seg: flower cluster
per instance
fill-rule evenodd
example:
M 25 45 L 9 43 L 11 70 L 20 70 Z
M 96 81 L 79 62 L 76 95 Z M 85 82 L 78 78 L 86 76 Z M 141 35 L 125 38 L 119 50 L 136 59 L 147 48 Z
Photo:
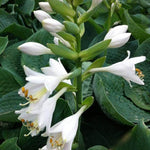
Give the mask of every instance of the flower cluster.
M 48 44 L 48 47 L 36 42 L 27 42 L 19 46 L 18 49 L 23 52 L 30 55 L 39 55 L 48 54 L 60 56 L 71 60 L 77 64 L 73 72 L 67 73 L 67 72 L 60 60 L 60 58 L 57 60 L 49 58 L 49 66 L 41 68 L 41 72 L 37 72 L 31 69 L 24 65 L 24 70 L 26 75 L 26 79 L 27 83 L 18 91 L 19 95 L 25 98 L 27 102 L 23 104 L 19 104 L 24 108 L 14 111 L 19 115 L 18 119 L 22 121 L 23 125 L 27 127 L 30 132 L 25 136 L 29 135 L 34 136 L 38 135 L 41 131 L 45 131 L 42 136 L 48 136 L 47 144 L 40 150 L 71 150 L 72 145 L 78 128 L 78 122 L 79 118 L 84 111 L 89 107 L 87 103 L 82 103 L 82 92 L 78 91 L 82 89 L 82 80 L 81 82 L 82 71 L 80 72 L 82 65 L 82 60 L 90 60 L 107 48 L 117 48 L 122 46 L 127 43 L 132 33 L 127 33 L 128 27 L 127 25 L 120 25 L 113 28 L 109 30 L 105 37 L 103 41 L 99 42 L 90 48 L 80 51 L 79 45 L 80 47 L 81 38 L 84 32 L 84 23 L 92 14 L 94 9 L 98 7 L 103 0 L 93 0 L 89 9 L 84 14 L 80 14 L 76 8 L 81 2 L 81 0 L 72 0 L 68 5 L 62 0 L 49 0 L 49 2 L 41 2 L 39 3 L 41 10 L 34 11 L 34 14 L 38 21 L 42 23 L 43 28 L 49 32 L 54 38 L 54 44 Z M 109 72 L 122 77 L 131 85 L 130 81 L 131 81 L 144 86 L 143 77 L 144 76 L 140 70 L 135 68 L 135 64 L 145 61 L 145 56 L 142 56 L 129 59 L 130 55 L 130 51 L 128 51 L 128 57 L 122 61 L 114 64 L 110 66 L 97 68 L 98 67 L 88 69 L 88 73 L 103 72 Z M 64 93 L 68 91 L 68 87 L 72 85 L 70 78 L 75 78 L 77 91 L 76 90 L 72 91 L 76 99 L 78 111 L 74 114 L 70 116 L 59 122 L 53 126 L 51 126 L 53 115 L 56 105 L 57 101 Z M 62 23 L 52 18 L 51 14 L 55 14 L 56 12 L 60 13 L 67 20 Z M 54 1 L 62 7 L 60 8 L 64 7 L 64 10 L 60 10 L 59 7 L 54 5 Z M 61 83 L 65 83 L 60 88 L 58 88 Z

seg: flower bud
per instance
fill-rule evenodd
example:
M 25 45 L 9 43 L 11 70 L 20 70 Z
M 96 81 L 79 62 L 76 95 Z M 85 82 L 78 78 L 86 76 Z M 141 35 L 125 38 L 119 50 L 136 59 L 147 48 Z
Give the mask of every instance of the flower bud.
M 109 48 L 117 48 L 122 46 L 127 43 L 131 35 L 131 33 L 126 33 L 126 32 L 128 28 L 128 26 L 126 25 L 120 25 L 118 26 L 117 26 L 109 30 L 109 31 L 106 35 L 104 39 L 104 40 L 111 39 L 111 43 L 109 44 Z
M 34 16 L 41 22 L 45 19 L 49 18 L 50 20 L 51 18 L 51 16 L 47 13 L 46 12 L 41 10 L 36 10 L 38 11 L 34 11 Z
M 71 47 L 70 43 L 62 38 L 63 37 L 58 36 L 53 38 L 55 39 L 53 40 L 56 45 L 59 45 L 59 41 L 66 46 L 70 48 Z
M 51 32 L 55 33 L 63 31 L 65 29 L 64 25 L 60 23 L 60 22 L 56 20 L 51 18 L 52 19 L 47 18 L 49 19 L 44 19 L 42 22 L 43 28 L 48 31 Z
M 39 43 L 35 42 L 29 42 L 25 43 L 19 46 L 18 49 L 23 52 L 30 55 L 35 55 L 36 56 L 46 54 L 53 54 L 51 50 L 43 45 Z
M 92 0 L 92 3 L 89 9 L 87 10 L 90 11 L 100 4 L 102 1 L 103 0 Z
M 53 11 L 49 3 L 47 2 L 39 2 L 39 5 L 42 10 L 48 12 L 49 13 L 53 13 Z

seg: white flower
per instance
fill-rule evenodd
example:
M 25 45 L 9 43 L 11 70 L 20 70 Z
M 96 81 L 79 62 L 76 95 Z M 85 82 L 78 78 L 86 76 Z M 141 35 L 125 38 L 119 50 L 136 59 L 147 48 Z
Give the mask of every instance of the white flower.
M 42 10 L 48 12 L 49 13 L 53 13 L 53 11 L 49 3 L 47 2 L 39 2 L 39 5 Z
M 144 56 L 137 57 L 131 58 L 129 60 L 130 55 L 130 51 L 126 51 L 128 52 L 128 56 L 123 61 L 119 62 L 107 67 L 95 68 L 88 71 L 91 72 L 109 72 L 122 77 L 131 85 L 130 81 L 134 82 L 141 85 L 144 85 L 144 83 L 140 77 L 144 77 L 143 76 L 142 72 L 138 69 L 135 68 L 135 64 L 142 62 L 146 60 L 146 57 Z M 137 70 L 137 75 L 136 73 Z
M 84 111 L 86 107 L 87 106 L 83 106 L 77 113 L 73 115 L 68 117 L 54 125 L 54 126 L 50 128 L 49 137 L 47 141 L 47 145 L 43 147 L 44 148 L 42 149 L 47 148 L 47 150 L 55 150 L 59 149 L 64 150 L 71 150 L 72 144 L 74 140 L 78 127 L 78 124 L 79 118 Z
M 102 1 L 103 0 L 92 0 L 92 3 L 89 9 L 87 10 L 90 11 L 100 4 Z
M 35 83 L 28 82 L 28 83 L 19 90 L 18 94 L 23 97 L 25 97 L 28 102 L 24 104 L 20 104 L 23 106 L 26 105 L 30 103 L 35 103 L 39 101 L 43 96 L 47 95 L 47 97 L 52 93 L 50 92 L 46 89 L 44 84 L 42 83 L 39 84 Z M 34 71 L 29 68 L 25 66 L 24 65 L 24 70 L 27 77 L 33 76 L 37 76 L 42 77 L 44 76 L 44 74 Z
M 51 32 L 55 33 L 63 31 L 65 29 L 64 25 L 60 23 L 60 22 L 56 20 L 51 18 L 52 19 L 46 18 L 48 19 L 44 19 L 42 22 L 43 28 L 48 31 Z
M 41 10 L 36 10 L 38 11 L 34 11 L 34 16 L 41 22 L 45 19 L 49 18 L 50 20 L 51 18 L 51 16 L 47 13 L 46 12 Z
M 18 47 L 19 50 L 27 54 L 32 55 L 37 55 L 35 56 L 39 55 L 48 54 L 53 54 L 51 50 L 43 45 L 39 43 L 35 42 L 27 42 L 23 44 Z
M 48 92 L 49 91 L 51 95 L 52 93 L 59 84 L 59 83 L 67 78 L 71 75 L 71 73 L 65 74 L 64 73 L 64 72 L 60 72 L 61 71 L 62 71 L 62 68 L 58 69 L 60 68 L 56 68 L 57 65 L 56 64 L 53 68 L 48 70 L 48 73 L 45 68 L 45 72 L 44 73 L 46 74 L 38 73 L 38 75 L 34 74 L 36 75 L 30 75 L 26 77 L 26 80 L 33 84 L 44 85 Z M 57 72 L 58 70 L 57 75 L 58 73 L 59 72 L 59 75 L 56 76 L 54 73 L 56 73 L 56 71 L 53 70 L 57 70 Z M 42 70 L 44 70 L 43 68 Z M 49 72 L 50 71 L 52 72 Z
M 35 136 L 36 135 L 41 131 L 43 131 L 46 126 L 46 133 L 48 133 L 51 125 L 52 119 L 53 114 L 56 106 L 56 103 L 59 97 L 65 92 L 66 92 L 67 88 L 62 88 L 57 94 L 50 98 L 46 99 L 48 97 L 43 97 L 41 100 L 34 104 L 32 103 L 27 107 L 17 111 L 15 111 L 16 114 L 20 114 L 18 118 L 18 119 L 22 121 L 22 122 L 30 131 L 27 135 L 31 134 L 31 136 Z
M 109 48 L 117 48 L 122 46 L 127 43 L 131 35 L 131 33 L 126 33 L 126 32 L 128 28 L 128 26 L 126 25 L 119 25 L 115 27 L 110 29 L 106 35 L 104 39 L 105 40 L 111 39 L 111 43 L 109 44 Z
M 56 77 L 56 76 L 60 77 L 58 76 L 67 76 L 68 73 L 67 72 L 61 62 L 59 58 L 57 62 L 55 59 L 49 59 L 49 64 L 50 66 L 49 67 L 45 67 L 41 68 L 42 72 L 46 75 L 51 75 Z M 62 81 L 71 85 L 71 81 L 69 80 L 64 80 Z

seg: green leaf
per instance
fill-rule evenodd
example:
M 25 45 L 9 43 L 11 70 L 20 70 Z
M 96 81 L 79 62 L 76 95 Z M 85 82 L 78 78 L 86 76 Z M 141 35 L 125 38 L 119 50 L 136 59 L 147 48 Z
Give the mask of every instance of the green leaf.
M 75 60 L 78 58 L 78 53 L 75 52 L 64 46 L 60 46 L 53 44 L 47 44 L 47 45 L 51 50 L 53 53 L 57 55 L 68 59 Z
M 14 137 L 18 137 L 19 136 L 20 128 L 15 128 L 17 129 L 3 129 L 2 134 L 3 138 L 6 140 Z
M 66 17 L 67 16 L 74 17 L 75 15 L 75 11 L 68 5 L 63 2 L 62 2 L 58 0 L 48 0 L 48 1 L 55 12 L 56 11 L 58 13 L 59 13 L 64 16 Z
M 18 46 L 22 44 L 22 42 L 18 42 L 20 43 L 16 43 L 12 45 L 7 48 L 6 49 L 2 55 L 1 60 L 1 64 L 3 68 L 12 74 L 14 78 L 20 85 L 21 86 L 25 83 L 24 80 L 24 73 L 23 69 L 21 65 L 21 55 L 20 51 L 17 48 Z
M 131 18 L 127 10 L 124 10 L 124 14 L 128 25 L 129 26 L 129 30 L 135 38 L 135 39 L 139 39 L 140 42 L 142 42 L 150 37 L 150 34 L 146 33 L 146 31 L 142 29 L 139 25 L 135 23 L 133 19 Z
M 30 150 L 30 149 L 34 150 L 38 150 L 38 149 L 43 147 L 46 143 L 47 137 L 46 138 L 39 135 L 37 136 L 32 137 L 30 136 L 24 136 L 24 134 L 27 134 L 29 132 L 26 127 L 23 126 L 21 129 L 20 134 L 18 140 L 18 144 L 21 149 L 22 150 Z
M 93 92 L 92 85 L 92 76 L 88 78 L 83 81 L 82 86 L 83 91 L 82 92 L 83 96 L 82 94 L 83 99 L 84 99 L 89 96 L 92 96 Z M 84 62 L 82 65 L 82 72 L 84 72 L 91 64 L 91 62 Z
M 15 18 L 11 15 L 5 11 L 1 9 L 0 10 L 0 32 L 1 32 L 10 25 L 17 22 Z
M 81 61 L 85 61 L 93 59 L 93 58 L 103 52 L 108 46 L 111 41 L 112 40 L 104 40 L 106 41 L 102 41 L 92 46 L 87 49 L 82 51 L 79 53 L 79 57 L 81 58 Z
M 34 0 L 20 0 L 22 1 L 18 0 L 15 0 L 16 5 L 17 4 L 19 11 L 20 12 L 23 14 L 25 14 L 30 15 L 32 12 L 34 8 L 35 2 Z
M 135 150 L 133 149 L 138 150 L 149 150 L 150 148 L 150 131 L 146 125 L 142 122 L 141 122 L 133 128 L 131 132 L 132 133 L 128 133 L 125 138 L 119 145 L 112 149 L 115 150 Z
M 131 88 L 126 84 L 125 85 L 125 95 L 132 100 L 133 103 L 140 108 L 146 110 L 150 110 L 150 94 L 149 92 L 145 86 L 142 86 L 136 85 Z
M 99 145 L 95 146 L 94 146 L 88 149 L 89 150 L 109 150 L 107 148 L 103 146 L 97 146 Z
M 94 97 L 93 96 L 89 96 L 91 97 L 87 97 L 82 103 L 82 106 L 86 105 L 86 110 L 91 107 L 94 101 Z
M 0 54 L 2 54 L 6 47 L 8 43 L 8 38 L 6 37 L 0 37 Z
M 14 92 L 11 92 L 3 96 L 0 100 L 0 121 L 15 122 L 17 122 L 18 121 L 17 116 L 14 112 L 16 110 L 22 109 L 20 108 L 22 107 L 18 104 L 27 102 L 25 100 L 25 99 L 19 96 L 17 91 L 12 91 Z
M 14 138 L 12 138 L 5 141 L 0 145 L 0 150 L 22 150 L 18 147 L 17 143 L 17 139 L 19 138 L 16 137 Z
M 17 89 L 20 87 L 19 85 L 14 78 L 11 73 L 10 74 L 7 70 L 0 68 L 0 86 L 1 84 L 0 89 L 0 96 L 1 96 L 7 93 Z
M 24 26 L 14 23 L 5 28 L 2 32 L 2 34 L 11 34 L 15 36 L 17 38 L 21 40 L 25 40 L 26 39 L 30 36 L 32 35 L 32 30 Z
M 89 72 L 88 71 L 93 68 L 97 68 L 102 67 L 105 61 L 106 57 L 104 56 L 105 57 L 101 57 L 95 60 L 85 71 L 82 75 L 82 80 L 84 80 L 90 76 L 92 74 Z
M 142 119 L 144 118 L 144 121 L 147 122 L 150 120 L 150 113 L 143 110 L 135 106 L 124 94 L 124 82 L 127 82 L 122 79 L 122 78 L 109 73 L 100 73 L 95 75 L 93 87 L 97 102 L 99 103 L 105 113 L 110 117 L 124 124 L 131 125 L 133 125 L 133 123 L 137 123 Z
M 95 145 L 102 145 L 106 147 L 111 149 L 112 146 L 117 143 L 117 141 L 130 129 L 123 125 L 117 123 L 113 120 L 110 119 L 104 114 L 99 106 L 96 101 L 95 101 L 91 108 L 82 115 L 81 126 L 81 132 L 82 132 L 85 144 L 85 148 L 86 150 L 91 147 Z

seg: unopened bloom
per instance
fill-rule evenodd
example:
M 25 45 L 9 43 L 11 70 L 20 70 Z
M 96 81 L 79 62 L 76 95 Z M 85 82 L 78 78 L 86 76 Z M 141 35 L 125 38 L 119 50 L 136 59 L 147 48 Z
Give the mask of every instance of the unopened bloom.
M 41 10 L 36 10 L 38 11 L 34 11 L 34 16 L 41 22 L 45 19 L 49 18 L 50 20 L 51 18 L 51 16 L 47 13 L 46 12 Z
M 49 137 L 47 141 L 47 145 L 42 148 L 42 150 L 44 150 L 44 148 L 48 150 L 54 150 L 58 149 L 65 150 L 71 150 L 72 145 L 78 128 L 78 124 L 79 118 L 84 111 L 86 107 L 87 106 L 83 106 L 77 113 L 71 116 L 70 116 L 59 122 L 50 128 Z
M 109 44 L 109 48 L 117 48 L 122 46 L 127 43 L 131 35 L 131 33 L 126 33 L 126 32 L 128 28 L 128 26 L 126 25 L 120 25 L 118 26 L 117 26 L 113 28 L 110 29 L 106 35 L 104 39 L 105 40 L 111 39 L 111 43 Z
M 49 32 L 51 32 L 55 33 L 63 31 L 65 28 L 63 24 L 56 20 L 51 18 L 52 19 L 48 18 L 46 20 L 45 18 L 42 22 L 43 28 Z
M 42 10 L 48 12 L 49 13 L 53 13 L 53 11 L 49 3 L 47 2 L 39 2 L 39 5 Z
M 43 45 L 39 43 L 35 42 L 27 42 L 23 44 L 18 47 L 19 50 L 27 54 L 32 55 L 39 56 L 37 55 L 49 54 L 53 54 L 51 50 Z
M 102 1 L 103 0 L 92 0 L 92 3 L 89 9 L 87 10 L 90 11 L 100 4 Z
M 27 126 L 27 127 L 30 131 L 28 135 L 31 134 L 31 136 L 35 136 L 36 135 L 46 127 L 46 132 L 49 132 L 50 126 L 51 126 L 52 118 L 56 105 L 56 103 L 58 99 L 67 89 L 68 88 L 62 88 L 57 94 L 52 97 L 45 100 L 44 98 L 40 101 L 39 102 L 34 104 L 30 104 L 29 106 L 18 111 L 15 111 L 16 114 L 20 114 L 18 118 L 18 119 L 22 121 L 25 126 Z
M 58 36 L 53 38 L 55 39 L 53 40 L 56 45 L 59 45 L 59 41 L 63 44 L 68 47 L 71 47 L 70 43 L 62 38 L 62 37 L 59 36 L 58 38 Z
M 123 61 L 119 62 L 107 67 L 95 68 L 88 71 L 93 73 L 98 72 L 109 72 L 122 77 L 128 82 L 131 87 L 132 87 L 130 81 L 134 82 L 141 85 L 144 85 L 144 83 L 142 79 L 140 78 L 144 76 L 143 75 L 142 72 L 138 69 L 135 68 L 135 64 L 142 62 L 146 60 L 146 57 L 144 56 L 137 57 L 131 58 L 129 60 L 130 55 L 130 51 L 126 51 L 128 52 L 128 56 Z M 137 70 L 137 75 L 136 73 Z

